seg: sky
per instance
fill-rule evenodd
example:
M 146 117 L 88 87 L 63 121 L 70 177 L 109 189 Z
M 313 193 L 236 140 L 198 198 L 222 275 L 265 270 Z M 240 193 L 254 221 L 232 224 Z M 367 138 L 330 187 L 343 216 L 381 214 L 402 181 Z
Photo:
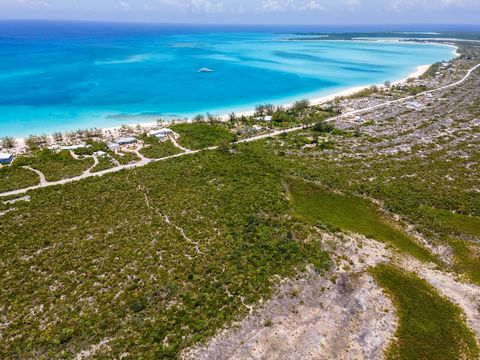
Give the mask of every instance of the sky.
M 0 19 L 49 19 L 148 22 L 179 23 L 205 23 L 264 24 L 437 24 L 480 24 L 480 0 L 0 0 Z

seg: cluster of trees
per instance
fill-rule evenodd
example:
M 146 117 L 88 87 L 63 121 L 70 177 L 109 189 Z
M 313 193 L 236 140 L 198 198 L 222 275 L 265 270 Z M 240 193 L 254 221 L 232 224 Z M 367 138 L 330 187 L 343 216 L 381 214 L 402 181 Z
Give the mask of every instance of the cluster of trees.
M 60 143 L 66 141 L 70 142 L 81 141 L 91 141 L 100 140 L 103 136 L 102 130 L 94 128 L 95 129 L 80 129 L 63 133 L 61 132 L 54 132 L 51 136 L 54 142 Z M 26 138 L 25 141 L 26 146 L 32 151 L 40 149 L 45 147 L 49 145 L 50 140 L 48 135 L 43 134 L 41 135 L 31 135 Z
M 158 159 L 163 158 L 180 153 L 182 151 L 174 146 L 170 140 L 166 141 L 161 141 L 157 138 L 152 136 L 148 136 L 145 134 L 141 138 L 146 146 L 139 152 L 144 156 L 151 159 Z
M 9 166 L 0 168 L 0 192 L 6 192 L 17 189 L 21 188 L 25 188 L 39 184 L 39 179 L 37 175 L 31 171 L 20 167 Z
M 280 106 L 276 106 L 272 104 L 260 104 L 255 107 L 255 112 L 254 117 L 270 116 L 274 116 L 280 114 L 287 114 L 292 116 L 298 115 L 303 111 L 307 110 L 311 105 L 310 101 L 307 99 L 297 101 L 289 107 Z
M 333 124 L 325 122 L 326 121 L 319 121 L 312 126 L 312 130 L 315 132 L 322 133 L 331 133 L 335 130 L 335 126 Z
M 48 136 L 46 135 L 41 135 L 35 136 L 37 135 L 30 135 L 32 136 L 28 136 L 25 140 L 25 145 L 32 151 L 37 150 L 48 145 Z
M 200 114 L 196 115 L 193 119 L 193 123 L 208 123 L 212 125 L 217 124 L 219 124 L 223 122 L 221 117 L 218 116 L 210 113 L 205 114 L 207 115 Z
M 6 149 L 10 149 L 16 146 L 16 142 L 14 138 L 13 137 L 5 136 L 6 137 L 2 137 L 0 140 L 1 147 Z

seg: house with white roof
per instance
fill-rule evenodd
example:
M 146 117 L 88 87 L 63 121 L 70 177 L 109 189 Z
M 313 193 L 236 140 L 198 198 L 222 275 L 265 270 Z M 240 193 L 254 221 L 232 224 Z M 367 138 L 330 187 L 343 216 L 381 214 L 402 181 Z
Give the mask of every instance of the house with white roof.
M 126 145 L 133 144 L 137 142 L 137 139 L 134 137 L 124 137 L 122 138 L 116 139 L 116 143 L 120 145 Z
M 163 129 L 153 130 L 148 133 L 149 136 L 154 136 L 158 138 L 162 139 L 168 136 L 173 135 L 173 131 L 171 129 L 167 128 L 161 128 Z

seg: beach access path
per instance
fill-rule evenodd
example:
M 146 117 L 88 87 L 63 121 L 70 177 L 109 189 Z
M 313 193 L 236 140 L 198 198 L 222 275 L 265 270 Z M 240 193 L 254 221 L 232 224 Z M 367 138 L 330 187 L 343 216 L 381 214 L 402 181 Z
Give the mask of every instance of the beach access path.
M 117 172 L 141 167 L 153 163 L 190 155 L 206 151 L 219 149 L 217 145 L 203 149 L 187 151 L 160 159 L 148 159 L 142 156 L 141 161 L 125 165 L 122 165 L 95 173 L 92 173 L 87 170 L 81 175 L 67 179 L 51 182 L 46 181 L 37 171 L 31 169 L 41 177 L 41 182 L 37 185 L 12 191 L 0 193 L 0 197 L 4 197 L 20 195 L 24 194 L 32 190 L 75 182 L 84 179 L 92 177 L 98 177 Z M 468 70 L 465 76 L 457 82 L 413 95 L 394 100 L 388 101 L 378 104 L 360 109 L 349 111 L 326 120 L 328 122 L 332 122 L 345 117 L 349 117 L 381 108 L 394 104 L 405 102 L 425 95 L 431 94 L 461 85 L 467 80 L 476 69 L 480 68 L 480 63 Z M 260 135 L 245 139 L 235 142 L 238 144 L 243 143 L 247 143 L 267 138 L 270 138 L 304 129 L 305 125 L 295 127 L 271 132 L 267 134 Z

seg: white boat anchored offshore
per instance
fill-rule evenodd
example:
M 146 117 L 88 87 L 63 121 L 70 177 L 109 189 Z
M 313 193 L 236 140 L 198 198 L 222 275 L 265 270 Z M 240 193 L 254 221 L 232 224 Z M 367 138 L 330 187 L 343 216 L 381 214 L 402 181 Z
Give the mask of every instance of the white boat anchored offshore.
M 199 69 L 198 72 L 207 73 L 214 72 L 214 70 L 204 67 L 204 68 Z

